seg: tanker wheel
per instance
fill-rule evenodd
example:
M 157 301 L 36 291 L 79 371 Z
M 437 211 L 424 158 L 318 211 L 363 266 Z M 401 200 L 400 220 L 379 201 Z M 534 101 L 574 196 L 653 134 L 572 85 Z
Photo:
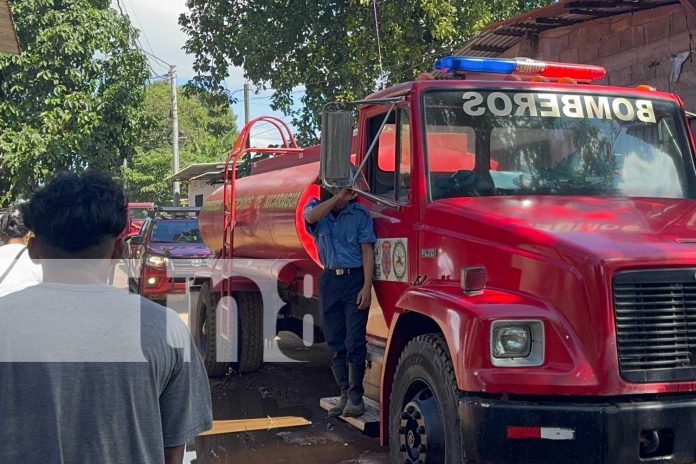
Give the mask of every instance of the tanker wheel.
M 261 294 L 257 292 L 234 292 L 233 296 L 237 306 L 238 318 L 236 326 L 239 330 L 238 339 L 237 362 L 233 365 L 239 373 L 251 372 L 259 369 L 263 362 L 263 350 L 264 346 L 263 333 L 263 307 Z M 219 294 L 211 292 L 209 282 L 204 282 L 201 287 L 200 295 L 198 300 L 196 328 L 194 340 L 202 356 L 209 376 L 218 377 L 225 375 L 231 363 L 217 362 L 217 307 L 219 299 Z
M 389 434 L 391 462 L 395 464 L 459 464 L 465 461 L 463 454 L 459 419 L 457 411 L 459 391 L 456 384 L 454 369 L 444 337 L 440 334 L 425 334 L 417 337 L 410 341 L 402 353 L 397 366 L 392 387 L 389 415 Z
M 263 334 L 263 303 L 261 293 L 252 291 L 253 292 L 235 292 L 233 295 L 237 304 L 238 312 L 239 331 L 238 344 L 238 361 L 235 366 L 237 371 L 241 373 L 256 371 L 262 366 L 263 362 L 264 341 Z
M 201 287 L 197 305 L 195 327 L 191 327 L 194 342 L 200 353 L 209 377 L 219 377 L 225 375 L 229 369 L 230 363 L 226 362 L 217 362 L 217 332 L 216 315 L 217 304 L 219 300 L 219 294 L 211 292 L 209 282 L 204 282 Z

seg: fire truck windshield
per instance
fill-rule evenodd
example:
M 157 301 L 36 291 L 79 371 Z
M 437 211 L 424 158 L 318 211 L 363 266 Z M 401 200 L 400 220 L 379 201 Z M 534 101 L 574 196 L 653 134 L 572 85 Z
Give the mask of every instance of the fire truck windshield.
M 426 146 L 431 199 L 484 195 L 571 195 L 681 198 L 694 197 L 694 166 L 687 140 L 685 127 L 677 105 L 670 100 L 633 98 L 617 95 L 602 95 L 521 91 L 432 90 L 424 94 Z

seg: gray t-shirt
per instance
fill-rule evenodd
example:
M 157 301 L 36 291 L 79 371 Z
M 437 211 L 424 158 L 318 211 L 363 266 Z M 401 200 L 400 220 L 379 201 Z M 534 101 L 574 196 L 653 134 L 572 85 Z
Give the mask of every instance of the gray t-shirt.
M 0 463 L 164 463 L 163 448 L 182 445 L 212 426 L 211 400 L 207 376 L 198 352 L 192 346 L 190 334 L 175 312 L 121 290 L 106 286 L 43 283 L 0 298 Z

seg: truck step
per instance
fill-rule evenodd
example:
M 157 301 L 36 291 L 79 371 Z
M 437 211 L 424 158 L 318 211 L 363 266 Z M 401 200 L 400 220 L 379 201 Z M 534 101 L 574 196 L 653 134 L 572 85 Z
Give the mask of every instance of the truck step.
M 365 407 L 365 413 L 358 417 L 346 417 L 340 416 L 340 419 L 352 425 L 362 431 L 366 434 L 372 436 L 376 436 L 379 432 L 379 403 L 369 398 L 364 397 Z M 320 401 L 320 407 L 327 411 L 338 403 L 341 397 L 336 397 L 332 397 L 322 398 Z

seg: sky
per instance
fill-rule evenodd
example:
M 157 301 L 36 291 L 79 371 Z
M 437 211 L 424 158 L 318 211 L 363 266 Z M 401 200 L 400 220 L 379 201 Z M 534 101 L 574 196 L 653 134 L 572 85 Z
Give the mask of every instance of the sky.
M 167 63 L 176 66 L 178 83 L 182 85 L 195 75 L 193 68 L 194 56 L 185 54 L 183 47 L 187 37 L 178 24 L 178 16 L 187 10 L 185 4 L 186 0 L 118 0 L 125 14 L 129 16 L 133 25 L 141 31 L 140 42 L 144 49 Z M 243 87 L 244 81 L 243 70 L 235 67 L 226 81 L 227 88 L 231 91 L 240 90 L 235 96 L 240 100 L 232 106 L 237 118 L 238 127 L 241 129 L 244 124 Z M 269 109 L 271 90 L 250 95 L 250 118 L 271 114 L 289 121 L 282 113 L 274 113 Z M 255 127 L 252 131 L 252 144 L 257 145 L 266 145 L 272 143 L 277 143 L 278 139 L 268 125 Z M 158 75 L 168 74 L 168 69 L 156 60 L 150 59 L 151 66 Z M 117 0 L 112 0 L 112 6 L 118 10 Z

